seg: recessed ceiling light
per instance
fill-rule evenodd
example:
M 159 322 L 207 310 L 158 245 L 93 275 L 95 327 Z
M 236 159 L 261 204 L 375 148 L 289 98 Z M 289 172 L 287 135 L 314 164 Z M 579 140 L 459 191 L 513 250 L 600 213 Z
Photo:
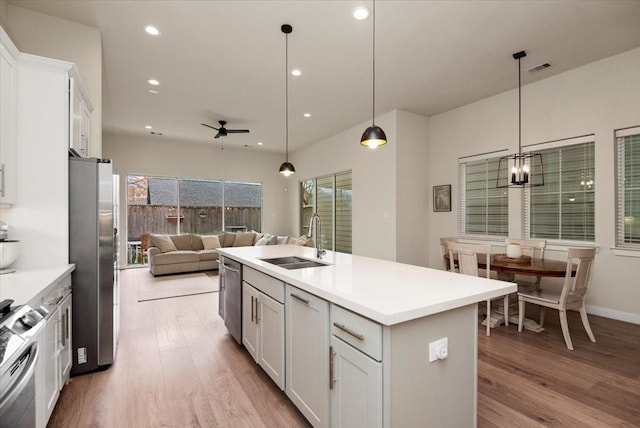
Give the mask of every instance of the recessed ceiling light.
M 293 69 L 291 73 L 294 76 L 301 76 L 302 73 L 301 70 L 297 69 Z
M 160 34 L 159 30 L 155 27 L 151 25 L 148 25 L 145 27 L 145 31 L 149 34 L 154 36 L 158 36 Z
M 368 8 L 364 6 L 359 6 L 354 9 L 352 13 L 354 18 L 357 20 L 364 20 L 368 18 L 370 13 Z
M 158 94 L 159 92 L 157 90 L 149 89 L 149 93 L 154 94 Z
M 154 79 L 148 79 L 147 82 L 151 85 L 155 86 L 160 85 L 160 82 L 158 80 Z
M 309 113 L 304 113 L 303 117 L 304 116 L 306 118 L 312 117 L 311 116 L 311 114 Z
M 150 125 L 146 125 L 145 128 L 145 129 L 149 129 L 149 130 L 154 128 Z
M 258 142 L 257 145 L 262 146 L 263 144 L 263 142 Z

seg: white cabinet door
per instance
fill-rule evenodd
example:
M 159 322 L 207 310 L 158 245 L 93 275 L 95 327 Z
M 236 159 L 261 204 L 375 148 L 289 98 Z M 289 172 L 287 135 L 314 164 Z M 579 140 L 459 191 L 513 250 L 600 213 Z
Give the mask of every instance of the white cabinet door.
M 258 301 L 259 305 L 257 323 L 259 331 L 258 338 L 258 363 L 278 386 L 283 391 L 285 386 L 284 355 L 284 305 L 271 298 L 263 293 L 259 293 Z
M 89 153 L 90 111 L 79 87 L 79 84 L 74 77 L 70 77 L 69 81 L 70 105 L 70 121 L 69 125 L 70 135 L 70 147 L 74 149 L 77 153 L 83 157 L 88 157 Z
M 255 361 L 258 362 L 258 324 L 256 323 L 259 292 L 253 287 L 245 282 L 242 285 L 242 340 L 243 344 Z
M 60 338 L 60 330 L 59 326 L 60 316 L 60 308 L 56 307 L 46 323 L 44 333 L 44 349 L 41 358 L 44 358 L 44 372 L 45 410 L 46 420 L 48 420 L 54 408 L 60 393 L 59 382 L 60 384 L 60 350 L 59 346 Z
M 72 338 L 71 330 L 72 322 L 72 296 L 69 294 L 62 302 L 60 305 L 60 320 L 59 324 L 60 328 L 60 380 L 59 389 L 61 390 L 69 378 L 70 372 L 72 365 L 72 346 L 71 342 Z
M 326 301 L 287 284 L 285 305 L 286 313 L 286 394 L 314 427 L 327 427 L 329 423 L 328 403 L 329 397 L 329 305 Z
M 16 171 L 17 163 L 16 157 L 17 145 L 16 123 L 17 113 L 17 62 L 15 56 L 15 48 L 4 31 L 0 29 L 0 127 L 0 205 L 13 205 L 16 201 L 16 185 L 17 175 Z
M 331 427 L 336 428 L 354 428 L 358 427 L 375 428 L 382 427 L 382 363 L 376 361 L 332 335 L 331 340 L 331 371 L 332 377 L 331 394 Z

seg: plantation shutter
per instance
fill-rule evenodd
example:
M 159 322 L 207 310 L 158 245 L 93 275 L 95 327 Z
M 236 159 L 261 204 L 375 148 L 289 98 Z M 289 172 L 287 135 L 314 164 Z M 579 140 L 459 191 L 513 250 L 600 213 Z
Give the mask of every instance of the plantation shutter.
M 320 217 L 321 221 L 322 236 L 321 243 L 323 248 L 328 249 L 334 248 L 333 245 L 334 218 L 333 219 L 334 209 L 334 176 L 317 178 L 316 211 Z
M 341 252 L 352 253 L 352 175 L 349 171 L 348 173 L 336 174 L 335 181 L 335 250 Z

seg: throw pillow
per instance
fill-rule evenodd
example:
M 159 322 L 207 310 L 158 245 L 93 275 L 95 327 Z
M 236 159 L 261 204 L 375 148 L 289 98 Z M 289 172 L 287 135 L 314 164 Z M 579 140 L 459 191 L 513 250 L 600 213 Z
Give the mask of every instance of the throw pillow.
M 151 234 L 151 245 L 160 249 L 161 252 L 178 251 L 175 245 L 171 239 L 168 235 L 161 235 Z
M 221 247 L 218 236 L 217 235 L 213 235 L 211 236 L 201 236 L 202 241 L 204 248 L 204 250 L 213 250 Z
M 289 240 L 289 244 L 291 245 L 306 246 L 313 247 L 313 240 L 310 239 L 305 236 L 307 235 L 303 235 L 297 238 L 292 238 Z
M 238 232 L 233 243 L 233 247 L 252 246 L 254 241 L 255 233 L 251 232 Z
M 275 245 L 277 241 L 277 237 L 274 235 L 270 235 L 272 234 L 265 233 L 263 237 L 255 243 L 256 246 L 261 245 Z
M 222 242 L 222 246 L 225 247 L 232 247 L 236 237 L 236 233 L 228 232 L 224 232 L 224 242 Z
M 253 231 L 252 231 L 255 235 L 253 244 L 254 246 L 257 242 L 259 240 L 264 237 L 264 234 L 259 232 Z
M 277 245 L 285 245 L 287 244 L 289 240 L 289 236 L 277 236 Z

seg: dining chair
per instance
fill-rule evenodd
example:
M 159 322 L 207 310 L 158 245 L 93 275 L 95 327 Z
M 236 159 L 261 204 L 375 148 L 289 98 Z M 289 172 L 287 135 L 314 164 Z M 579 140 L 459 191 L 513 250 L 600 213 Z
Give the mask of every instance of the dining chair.
M 507 238 L 505 241 L 505 245 L 513 244 L 520 245 L 522 254 L 533 258 L 544 259 L 544 253 L 546 246 L 546 240 L 538 239 L 521 239 Z M 518 285 L 518 289 L 535 289 L 540 287 L 542 276 L 536 276 L 536 280 L 534 282 L 525 280 L 519 278 L 515 281 Z
M 140 256 L 141 264 L 143 264 L 147 263 L 148 253 L 148 249 L 150 245 L 150 234 L 142 234 L 140 238 Z
M 449 241 L 447 243 L 449 251 L 449 260 L 453 261 L 457 259 L 458 273 L 474 276 L 479 276 L 478 259 L 478 254 L 484 254 L 486 258 L 486 278 L 491 279 L 490 273 L 491 253 L 491 245 L 475 244 L 461 243 Z M 491 299 L 487 300 L 486 335 L 490 337 L 491 311 Z M 504 297 L 505 310 L 505 326 L 508 326 L 508 316 L 506 308 L 508 307 L 508 295 Z M 450 271 L 455 272 L 455 265 L 453 262 Z
M 540 306 L 540 326 L 544 324 L 544 308 L 558 309 L 563 334 L 567 348 L 573 351 L 573 347 L 569 332 L 566 311 L 571 310 L 579 310 L 582 322 L 591 342 L 596 342 L 595 338 L 589 324 L 585 306 L 586 298 L 589 288 L 596 248 L 570 248 L 568 252 L 566 272 L 562 289 L 558 291 L 543 289 L 528 290 L 518 291 L 519 313 L 519 320 L 518 331 L 522 331 L 525 309 L 525 303 L 532 303 Z M 574 262 L 576 265 L 575 276 L 572 276 Z
M 445 256 L 449 254 L 448 243 L 451 242 L 457 242 L 459 238 L 455 237 L 441 237 L 440 240 L 440 244 L 441 252 L 443 263 L 445 270 L 449 271 L 451 270 L 450 266 L 449 259 Z

